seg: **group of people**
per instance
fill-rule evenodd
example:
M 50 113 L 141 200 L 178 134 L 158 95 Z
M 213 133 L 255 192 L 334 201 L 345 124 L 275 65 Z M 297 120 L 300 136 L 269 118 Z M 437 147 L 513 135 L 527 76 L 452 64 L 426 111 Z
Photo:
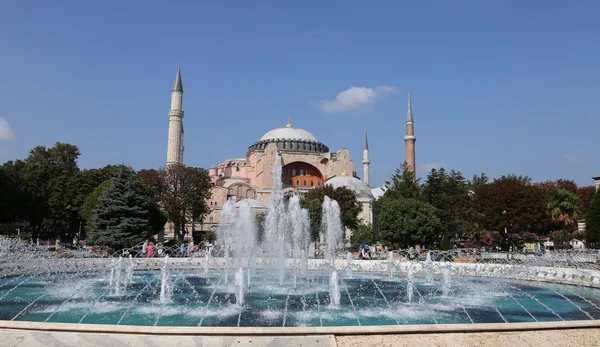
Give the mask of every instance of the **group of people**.
M 152 258 L 154 255 L 154 243 L 150 241 L 147 238 L 143 244 L 141 254 L 143 258 Z

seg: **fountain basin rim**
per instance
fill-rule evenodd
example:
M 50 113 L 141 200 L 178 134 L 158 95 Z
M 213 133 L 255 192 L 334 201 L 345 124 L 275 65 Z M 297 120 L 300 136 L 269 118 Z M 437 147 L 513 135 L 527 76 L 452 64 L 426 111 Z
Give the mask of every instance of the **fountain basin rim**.
M 600 328 L 600 320 L 586 320 L 547 322 L 510 323 L 445 324 L 401 325 L 357 326 L 303 327 L 192 327 L 166 326 L 143 326 L 121 325 L 58 323 L 15 321 L 0 320 L 0 329 L 55 332 L 100 333 L 123 334 L 163 335 L 184 336 L 277 336 L 322 335 L 369 335 L 394 334 L 462 333 L 479 332 L 525 331 L 544 330 Z

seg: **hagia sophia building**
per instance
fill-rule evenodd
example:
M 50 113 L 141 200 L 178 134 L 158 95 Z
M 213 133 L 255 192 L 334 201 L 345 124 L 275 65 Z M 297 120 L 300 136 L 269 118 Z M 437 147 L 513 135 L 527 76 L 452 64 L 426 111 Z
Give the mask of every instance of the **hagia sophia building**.
M 281 155 L 283 190 L 291 194 L 303 194 L 312 189 L 325 185 L 348 188 L 353 191 L 362 207 L 359 217 L 363 223 L 373 224 L 372 202 L 382 196 L 386 189 L 385 186 L 374 188 L 370 187 L 370 165 L 367 133 L 365 128 L 363 156 L 363 181 L 356 177 L 350 151 L 345 148 L 333 151 L 307 130 L 295 127 L 289 118 L 285 126 L 268 131 L 254 143 L 249 146 L 244 156 L 228 159 L 210 167 L 208 171 L 213 185 L 208 203 L 210 211 L 200 223 L 191 223 L 187 235 L 200 230 L 211 230 L 217 227 L 221 208 L 229 199 L 238 202 L 246 200 L 257 213 L 265 213 L 273 186 L 273 167 L 277 155 Z M 172 91 L 168 138 L 167 166 L 176 163 L 183 163 L 184 146 L 183 107 L 183 87 L 179 66 Z M 415 142 L 413 117 L 409 93 L 405 140 L 406 144 L 406 162 L 414 172 L 415 164 Z M 174 235 L 168 225 L 164 236 Z M 348 243 L 351 231 L 346 230 L 346 236 Z

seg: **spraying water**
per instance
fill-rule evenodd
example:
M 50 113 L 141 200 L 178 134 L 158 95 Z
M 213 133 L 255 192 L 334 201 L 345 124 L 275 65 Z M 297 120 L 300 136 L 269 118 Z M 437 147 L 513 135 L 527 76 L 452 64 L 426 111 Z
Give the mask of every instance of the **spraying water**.
M 337 271 L 333 270 L 331 274 L 329 283 L 330 299 L 330 307 L 335 308 L 339 308 L 340 306 L 340 301 L 341 297 L 339 285 L 339 281 Z
M 236 302 L 237 306 L 242 307 L 244 304 L 244 288 L 245 284 L 244 277 L 244 272 L 243 268 L 242 269 L 241 266 L 235 274 L 235 288 Z
M 337 251 L 343 247 L 343 231 L 340 216 L 340 209 L 337 201 L 331 199 L 327 196 L 324 197 L 323 207 L 322 226 L 326 239 L 326 244 L 327 246 L 325 255 L 333 268 L 334 262 Z
M 285 210 L 285 206 L 283 202 L 282 181 L 282 165 L 279 153 L 273 166 L 273 185 L 266 217 L 265 239 L 266 244 L 271 246 L 267 250 L 268 255 L 270 255 L 272 268 L 277 271 L 279 281 L 279 285 L 283 286 L 285 278 L 285 234 L 287 223 L 287 215 Z
M 433 284 L 433 272 L 434 272 L 432 259 L 431 256 L 431 252 L 429 251 L 426 256 L 425 265 L 426 280 L 429 285 Z
M 164 259 L 163 265 L 161 269 L 161 285 L 159 303 L 163 304 L 171 302 L 172 289 L 173 285 L 170 278 L 169 263 L 168 264 L 169 258 L 167 254 Z
M 444 267 L 443 274 L 443 280 L 444 278 L 443 285 L 443 296 L 447 298 L 449 295 L 452 284 L 451 281 L 451 266 L 452 265 L 448 264 Z
M 414 292 L 413 275 L 412 262 L 410 262 L 408 267 L 407 280 L 407 303 L 411 304 L 413 301 Z

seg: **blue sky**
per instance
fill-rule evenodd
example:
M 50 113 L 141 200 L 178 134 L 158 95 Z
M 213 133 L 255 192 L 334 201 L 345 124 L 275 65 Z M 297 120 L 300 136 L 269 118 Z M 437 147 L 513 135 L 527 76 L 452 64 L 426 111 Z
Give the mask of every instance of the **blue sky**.
M 467 178 L 482 171 L 493 177 L 512 172 L 530 176 L 536 181 L 571 178 L 581 185 L 592 185 L 591 176 L 600 175 L 598 124 L 600 109 L 600 1 L 525 1 L 265 1 L 22 1 L 2 1 L 0 16 L 0 162 L 26 157 L 32 147 L 62 141 L 80 146 L 80 167 L 89 168 L 124 162 L 136 168 L 157 168 L 165 164 L 171 87 L 180 61 L 184 88 L 185 164 L 205 167 L 242 154 L 268 130 L 285 125 L 290 115 L 294 125 L 308 130 L 334 151 L 346 146 L 351 151 L 355 169 L 362 177 L 363 128 L 369 127 L 372 185 L 377 185 L 405 160 L 406 93 L 411 92 L 415 122 L 418 176 L 426 176 L 427 168 L 441 166 L 462 171 Z

